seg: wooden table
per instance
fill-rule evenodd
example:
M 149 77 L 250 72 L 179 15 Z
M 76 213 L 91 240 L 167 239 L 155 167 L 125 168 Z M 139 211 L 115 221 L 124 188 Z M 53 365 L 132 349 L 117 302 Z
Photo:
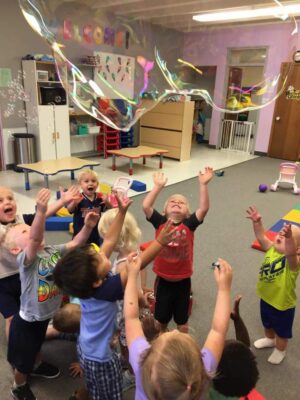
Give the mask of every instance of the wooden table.
M 71 179 L 74 180 L 75 176 L 74 171 L 79 170 L 83 168 L 88 168 L 93 169 L 94 166 L 100 165 L 100 163 L 89 160 L 86 160 L 74 157 L 66 157 L 61 159 L 41 161 L 35 163 L 27 164 L 18 164 L 17 167 L 23 169 L 24 174 L 25 178 L 25 190 L 30 190 L 29 172 L 35 172 L 44 176 L 44 181 L 46 189 L 49 187 L 49 183 L 48 179 L 49 175 L 55 175 L 61 172 L 70 171 L 71 173 Z
M 112 170 L 115 171 L 116 169 L 116 157 L 125 157 L 129 159 L 129 175 L 133 175 L 133 159 L 137 159 L 143 157 L 143 164 L 146 164 L 146 157 L 158 155 L 160 156 L 159 164 L 159 168 L 163 168 L 163 154 L 168 153 L 168 150 L 151 147 L 145 146 L 138 146 L 130 148 L 125 148 L 118 150 L 107 150 L 107 153 L 112 155 Z

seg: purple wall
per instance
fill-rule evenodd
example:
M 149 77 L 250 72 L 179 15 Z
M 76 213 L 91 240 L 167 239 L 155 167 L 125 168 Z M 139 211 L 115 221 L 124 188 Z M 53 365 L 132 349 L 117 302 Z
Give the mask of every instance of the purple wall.
M 298 35 L 291 36 L 294 26 L 290 23 L 279 23 L 275 24 L 258 25 L 249 27 L 223 28 L 213 29 L 201 32 L 189 33 L 185 34 L 184 51 L 184 59 L 196 65 L 217 65 L 217 70 L 214 99 L 217 104 L 222 104 L 221 101 L 224 97 L 227 57 L 227 49 L 230 48 L 268 46 L 267 58 L 265 68 L 265 77 L 272 77 L 279 73 L 282 61 L 283 62 L 292 60 L 292 55 L 296 48 L 296 42 Z M 275 102 L 261 109 L 259 115 L 255 148 L 256 151 L 267 152 L 271 130 L 272 120 Z M 211 125 L 210 140 L 210 144 L 216 145 L 218 141 L 218 137 L 220 126 L 221 112 L 213 110 Z M 300 43 L 298 43 L 298 50 L 300 47 Z

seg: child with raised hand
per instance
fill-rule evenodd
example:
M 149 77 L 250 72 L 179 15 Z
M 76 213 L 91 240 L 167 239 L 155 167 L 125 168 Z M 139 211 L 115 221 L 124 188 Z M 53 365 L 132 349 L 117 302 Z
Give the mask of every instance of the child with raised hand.
M 158 257 L 155 258 L 153 270 L 157 276 L 156 285 L 156 297 L 155 310 L 154 314 L 156 319 L 161 325 L 161 330 L 166 330 L 169 322 L 173 317 L 179 331 L 188 332 L 189 303 L 191 288 L 191 278 L 193 271 L 193 254 L 194 232 L 203 221 L 209 209 L 209 205 L 208 184 L 213 176 L 213 169 L 210 167 L 205 167 L 204 173 L 199 172 L 199 206 L 197 210 L 191 214 L 187 198 L 180 194 L 176 194 L 169 197 L 165 203 L 163 214 L 160 214 L 153 206 L 156 199 L 168 181 L 162 172 L 157 172 L 153 174 L 154 187 L 146 196 L 143 202 L 143 209 L 147 219 L 154 226 L 156 238 L 168 219 L 171 219 L 176 228 L 176 235 L 175 240 L 165 247 Z
M 18 400 L 28 399 L 32 400 L 36 399 L 27 382 L 27 375 L 49 376 L 49 369 L 53 378 L 57 377 L 60 373 L 59 369 L 44 362 L 41 362 L 39 353 L 44 340 L 48 324 L 61 303 L 62 295 L 53 282 L 52 273 L 58 260 L 64 252 L 84 243 L 98 220 L 98 214 L 90 213 L 86 216 L 84 229 L 71 241 L 64 245 L 50 246 L 45 245 L 43 237 L 48 203 L 51 192 L 47 189 L 41 189 L 37 196 L 36 214 L 31 227 L 23 223 L 13 224 L 9 226 L 3 239 L 3 246 L 16 256 L 20 271 L 21 287 L 20 312 L 14 315 L 10 325 L 7 358 L 14 369 L 14 382 L 11 392 L 12 396 Z
M 129 351 L 130 361 L 136 377 L 136 391 L 135 400 L 178 399 L 199 399 L 206 389 L 210 374 L 215 372 L 223 351 L 225 339 L 227 333 L 230 317 L 230 292 L 232 277 L 231 267 L 226 261 L 219 259 L 220 266 L 214 270 L 214 275 L 218 289 L 216 302 L 211 329 L 201 350 L 193 337 L 177 330 L 163 333 L 150 344 L 145 338 L 139 317 L 138 300 L 138 288 L 137 281 L 141 264 L 141 258 L 130 255 L 127 262 L 128 280 L 125 291 L 124 302 L 124 308 L 126 335 Z
M 101 193 L 97 192 L 99 184 L 98 176 L 96 172 L 90 169 L 88 169 L 80 172 L 78 176 L 78 183 L 79 183 L 81 192 L 77 198 L 67 206 L 69 212 L 73 214 L 73 226 L 74 236 L 81 230 L 84 224 L 84 220 L 86 213 L 92 211 L 98 214 L 100 218 L 102 212 L 106 210 L 106 197 Z M 102 244 L 102 239 L 99 234 L 96 226 L 90 236 L 87 243 L 94 243 L 98 245 L 98 246 Z
M 286 356 L 286 350 L 288 341 L 292 336 L 292 328 L 295 312 L 296 300 L 296 280 L 299 274 L 300 268 L 300 228 L 295 225 L 285 224 L 272 242 L 266 235 L 262 222 L 262 217 L 254 205 L 247 209 L 247 216 L 252 222 L 255 235 L 262 248 L 266 253 L 260 269 L 257 285 L 257 292 L 260 298 L 260 308 L 261 318 L 264 329 L 265 337 L 259 339 L 254 342 L 254 346 L 258 349 L 270 347 L 276 347 L 267 361 L 273 364 L 280 364 Z
M 80 298 L 81 311 L 80 332 L 78 349 L 79 357 L 89 395 L 92 400 L 122 400 L 122 370 L 119 358 L 110 345 L 115 329 L 115 321 L 117 310 L 116 301 L 123 299 L 124 293 L 123 289 L 127 281 L 127 269 L 120 266 L 117 274 L 113 275 L 111 271 L 111 263 L 109 259 L 118 241 L 127 210 L 132 201 L 124 198 L 121 202 L 117 195 L 118 207 L 118 212 L 106 233 L 100 251 L 91 245 L 79 248 L 66 254 L 58 263 L 54 272 L 54 279 L 57 285 L 68 294 Z M 144 265 L 147 265 L 172 238 L 171 224 L 168 224 L 159 236 L 142 254 Z
M 10 322 L 11 322 L 13 315 L 19 312 L 20 305 L 21 285 L 19 275 L 19 267 L 14 256 L 2 246 L 0 248 L 0 312 L 5 319 L 6 338 L 8 338 Z M 6 187 L 0 186 L 0 242 L 6 231 L 8 224 L 15 223 L 24 223 L 28 225 L 31 225 L 36 214 L 17 214 L 17 204 L 12 190 Z M 76 198 L 78 190 L 75 186 L 72 186 L 66 191 L 61 190 L 61 194 L 59 199 L 48 206 L 46 214 L 46 218 L 54 214 L 63 206 Z

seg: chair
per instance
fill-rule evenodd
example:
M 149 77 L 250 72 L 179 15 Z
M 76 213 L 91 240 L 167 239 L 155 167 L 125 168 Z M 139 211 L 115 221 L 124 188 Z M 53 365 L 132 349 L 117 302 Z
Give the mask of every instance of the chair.
M 295 163 L 281 163 L 280 166 L 279 177 L 275 182 L 275 183 L 270 186 L 271 191 L 276 191 L 280 183 L 287 183 L 292 185 L 293 187 L 293 193 L 295 194 L 299 194 L 300 189 L 298 189 L 296 181 L 296 174 L 299 168 L 299 166 Z

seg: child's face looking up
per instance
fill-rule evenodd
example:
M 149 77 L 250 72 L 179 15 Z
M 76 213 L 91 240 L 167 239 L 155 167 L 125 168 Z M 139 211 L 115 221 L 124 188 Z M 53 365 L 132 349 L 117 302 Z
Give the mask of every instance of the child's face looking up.
M 4 187 L 0 187 L 0 223 L 5 224 L 11 223 L 15 221 L 16 213 L 16 202 L 12 191 Z
M 91 174 L 84 174 L 81 179 L 80 182 L 80 186 L 82 190 L 85 195 L 89 196 L 93 195 L 96 191 L 98 186 L 98 181 L 96 177 L 95 177 Z
M 175 195 L 170 197 L 168 201 L 166 206 L 165 213 L 167 217 L 175 221 L 173 222 L 178 222 L 182 220 L 187 217 L 189 213 L 188 208 L 187 201 L 184 196 L 179 195 Z
M 20 251 L 25 249 L 28 245 L 30 240 L 30 232 L 31 228 L 29 225 L 25 224 L 17 224 L 16 226 L 12 227 L 9 231 L 7 235 L 7 240 L 9 243 L 10 248 L 12 249 L 16 248 L 20 250 Z M 44 245 L 44 241 L 42 241 L 41 246 L 42 248 Z

